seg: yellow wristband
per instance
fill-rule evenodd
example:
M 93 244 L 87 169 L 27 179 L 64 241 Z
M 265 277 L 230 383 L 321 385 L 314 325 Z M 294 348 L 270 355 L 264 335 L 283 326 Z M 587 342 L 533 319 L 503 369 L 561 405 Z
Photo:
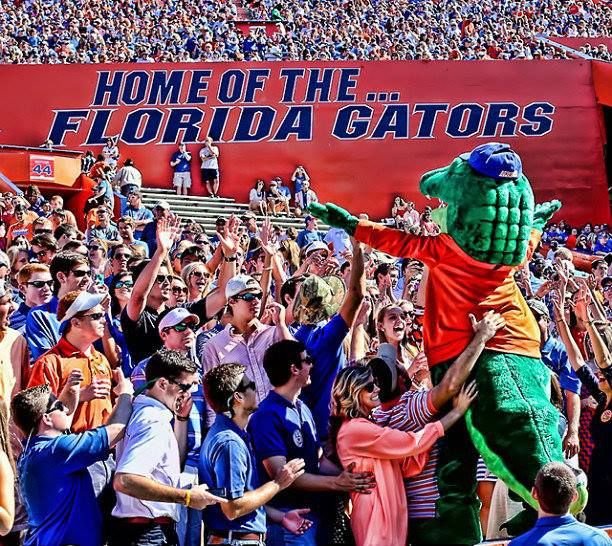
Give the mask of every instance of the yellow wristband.
M 191 489 L 187 489 L 186 491 L 185 500 L 185 506 L 188 507 L 190 506 L 191 498 Z

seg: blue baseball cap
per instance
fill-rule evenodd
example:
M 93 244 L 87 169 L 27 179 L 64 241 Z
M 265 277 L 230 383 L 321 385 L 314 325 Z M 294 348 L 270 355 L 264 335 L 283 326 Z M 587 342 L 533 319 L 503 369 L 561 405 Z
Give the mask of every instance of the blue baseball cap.
M 519 178 L 522 174 L 522 162 L 518 154 L 511 149 L 510 145 L 501 143 L 487 143 L 477 147 L 469 153 L 461 154 L 459 157 L 464 160 L 477 172 L 485 176 L 502 180 Z

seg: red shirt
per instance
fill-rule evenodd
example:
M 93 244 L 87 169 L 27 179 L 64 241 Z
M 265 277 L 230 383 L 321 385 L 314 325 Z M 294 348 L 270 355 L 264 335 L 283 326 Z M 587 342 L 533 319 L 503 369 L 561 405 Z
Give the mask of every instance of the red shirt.
M 89 356 L 83 353 L 71 344 L 62 336 L 57 344 L 37 360 L 33 366 L 29 381 L 29 387 L 48 383 L 53 393 L 58 396 L 64 387 L 70 372 L 74 369 L 82 370 L 83 376 L 82 388 L 90 385 L 93 379 L 103 377 L 112 380 L 112 373 L 110 365 L 105 356 L 92 348 Z M 78 403 L 72 425 L 72 432 L 80 432 L 98 427 L 105 424 L 112 410 L 111 397 Z
M 372 247 L 398 257 L 410 257 L 424 262 L 429 268 L 424 319 L 424 348 L 431 366 L 456 357 L 464 350 L 474 336 L 469 317 L 471 312 L 479 321 L 487 310 L 494 310 L 502 315 L 507 324 L 486 344 L 489 350 L 540 358 L 540 334 L 538 326 L 512 276 L 518 267 L 484 263 L 474 259 L 464 252 L 447 233 L 436 236 L 416 236 L 360 219 L 354 238 Z M 531 256 L 540 239 L 541 234 L 533 229 L 529 243 L 527 259 Z

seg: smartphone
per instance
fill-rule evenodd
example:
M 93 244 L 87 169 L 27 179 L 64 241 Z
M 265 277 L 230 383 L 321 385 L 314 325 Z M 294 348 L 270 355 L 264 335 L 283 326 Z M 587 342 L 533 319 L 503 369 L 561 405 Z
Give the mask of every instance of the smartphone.
M 211 494 L 215 496 L 223 498 L 227 498 L 227 489 L 225 488 L 209 488 L 208 491 Z

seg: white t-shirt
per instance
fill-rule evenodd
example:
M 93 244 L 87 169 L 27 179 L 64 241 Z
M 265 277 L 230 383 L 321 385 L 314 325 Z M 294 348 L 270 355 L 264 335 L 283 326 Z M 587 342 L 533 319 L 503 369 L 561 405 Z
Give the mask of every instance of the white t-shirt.
M 340 228 L 336 228 L 332 227 L 325 236 L 324 242 L 333 244 L 333 250 L 334 256 L 340 256 L 344 252 L 348 250 L 352 252 L 352 245 L 348 233 Z
M 199 155 L 202 162 L 201 169 L 218 169 L 218 159 L 216 155 L 212 154 L 208 147 L 203 147 L 200 151 Z M 217 154 L 220 152 L 217 146 L 211 146 L 212 150 Z
M 133 412 L 126 429 L 124 437 L 117 446 L 117 465 L 116 472 L 139 475 L 171 487 L 178 487 L 181 470 L 178 444 L 171 423 L 173 416 L 169 409 L 154 398 L 141 394 L 134 399 Z M 170 517 L 178 522 L 179 517 L 179 505 L 172 503 L 140 500 L 117 491 L 117 502 L 112 512 L 113 516 L 121 518 L 136 517 L 156 518 L 161 517 Z

